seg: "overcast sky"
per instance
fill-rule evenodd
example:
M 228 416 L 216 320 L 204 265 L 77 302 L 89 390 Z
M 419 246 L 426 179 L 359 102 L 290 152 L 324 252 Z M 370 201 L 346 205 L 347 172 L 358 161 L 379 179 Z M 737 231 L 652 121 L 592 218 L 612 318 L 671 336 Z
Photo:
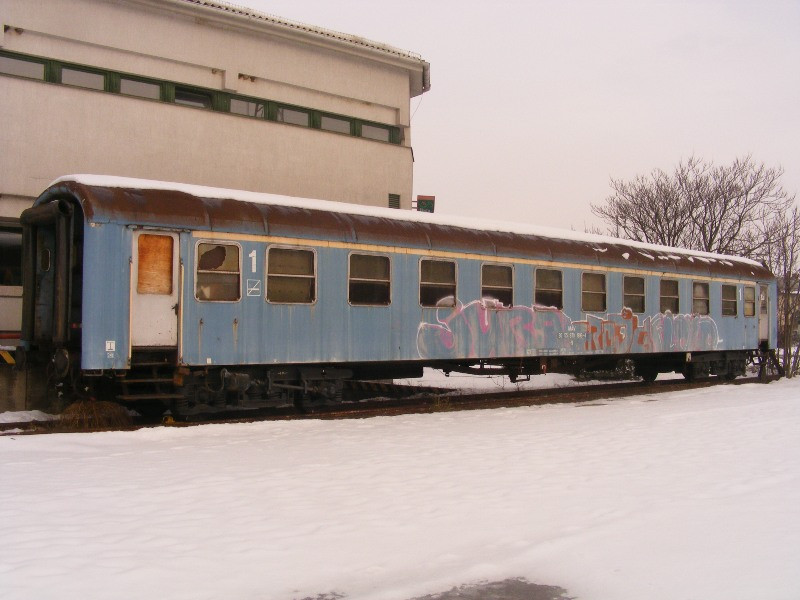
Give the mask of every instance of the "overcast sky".
M 667 170 L 691 154 L 722 164 L 750 153 L 756 161 L 785 168 L 784 187 L 791 193 L 800 192 L 800 1 L 606 1 L 510 0 L 491 3 L 471 0 L 404 0 L 392 2 L 365 0 L 233 0 L 266 13 L 375 40 L 418 53 L 431 64 L 431 91 L 411 100 L 414 157 L 414 193 L 437 196 L 436 212 L 526 222 L 580 230 L 598 222 L 590 213 L 590 203 L 603 202 L 610 192 L 609 178 L 628 179 L 660 167 Z

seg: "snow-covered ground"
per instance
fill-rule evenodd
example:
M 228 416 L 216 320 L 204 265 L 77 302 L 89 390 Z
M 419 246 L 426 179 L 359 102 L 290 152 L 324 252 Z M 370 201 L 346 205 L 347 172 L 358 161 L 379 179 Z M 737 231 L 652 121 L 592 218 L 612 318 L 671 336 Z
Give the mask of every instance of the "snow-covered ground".
M 727 386 L 599 403 L 459 412 L 339 421 L 312 420 L 148 429 L 133 432 L 0 436 L 0 598 L 14 600 L 130 598 L 272 600 L 327 598 L 405 600 L 473 582 L 516 578 L 561 587 L 582 600 L 735 600 L 797 600 L 800 587 L 800 381 L 783 381 L 762 385 Z

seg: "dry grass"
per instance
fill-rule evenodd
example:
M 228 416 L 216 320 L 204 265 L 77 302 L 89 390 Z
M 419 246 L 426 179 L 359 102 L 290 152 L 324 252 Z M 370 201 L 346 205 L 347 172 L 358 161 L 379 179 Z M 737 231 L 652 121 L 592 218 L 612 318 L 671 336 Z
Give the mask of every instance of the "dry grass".
M 84 430 L 113 429 L 129 427 L 133 422 L 125 407 L 112 402 L 95 400 L 79 400 L 67 406 L 61 414 L 59 427 L 70 430 Z

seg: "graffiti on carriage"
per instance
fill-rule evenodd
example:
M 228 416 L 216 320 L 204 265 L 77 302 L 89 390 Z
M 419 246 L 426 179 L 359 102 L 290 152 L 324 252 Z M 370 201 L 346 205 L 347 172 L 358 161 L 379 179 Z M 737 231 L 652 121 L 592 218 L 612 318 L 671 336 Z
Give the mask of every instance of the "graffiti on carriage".
M 493 356 L 536 356 L 583 353 L 619 353 L 691 351 L 715 350 L 721 342 L 716 322 L 708 315 L 660 313 L 650 316 L 639 315 L 624 307 L 619 313 L 609 313 L 603 316 L 587 315 L 585 320 L 573 321 L 561 310 L 551 307 L 517 305 L 499 308 L 477 299 L 467 304 L 457 303 L 455 307 L 437 309 L 435 323 L 421 322 L 417 333 L 417 347 L 420 358 L 449 358 Z

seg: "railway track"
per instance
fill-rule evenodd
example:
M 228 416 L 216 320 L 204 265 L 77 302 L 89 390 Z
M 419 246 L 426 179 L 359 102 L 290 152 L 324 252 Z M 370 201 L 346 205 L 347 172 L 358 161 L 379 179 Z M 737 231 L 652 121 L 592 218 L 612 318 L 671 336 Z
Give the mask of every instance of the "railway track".
M 548 404 L 571 404 L 582 405 L 602 403 L 636 395 L 656 395 L 669 392 L 702 388 L 718 385 L 738 385 L 770 382 L 780 377 L 772 376 L 764 379 L 756 377 L 745 377 L 730 381 L 723 381 L 715 377 L 689 381 L 677 379 L 648 382 L 635 381 L 526 390 L 480 391 L 466 392 L 442 388 L 379 384 L 362 388 L 362 392 L 371 388 L 379 396 L 343 402 L 335 405 L 317 406 L 299 410 L 289 408 L 228 412 L 205 417 L 196 416 L 183 420 L 175 420 L 168 416 L 158 420 L 135 419 L 133 425 L 124 429 L 128 430 L 158 426 L 191 426 L 204 424 L 248 422 L 269 420 L 365 418 L 383 416 L 543 405 Z M 67 431 L 56 420 L 0 424 L 0 434 L 12 432 L 22 434 L 59 432 Z

